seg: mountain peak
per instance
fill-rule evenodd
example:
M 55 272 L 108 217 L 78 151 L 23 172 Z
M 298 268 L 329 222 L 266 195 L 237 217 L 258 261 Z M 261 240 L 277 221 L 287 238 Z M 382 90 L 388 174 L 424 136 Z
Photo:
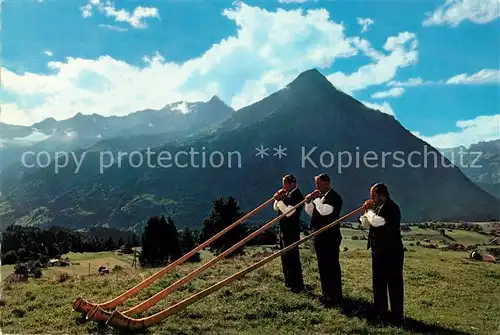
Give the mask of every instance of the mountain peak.
M 321 78 L 326 79 L 321 73 L 320 71 L 315 68 L 311 68 L 311 69 L 303 71 L 302 74 L 301 72 L 297 78 L 305 77 L 312 78 Z
M 31 127 L 40 128 L 40 127 L 42 128 L 45 126 L 51 127 L 52 126 L 56 124 L 57 124 L 58 121 L 53 117 L 48 117 L 43 120 L 32 125 Z
M 215 95 L 211 97 L 210 100 L 207 101 L 207 103 L 221 103 L 226 104 L 216 95 Z
M 328 92 L 332 89 L 336 90 L 336 89 L 327 78 L 316 69 L 307 70 L 301 73 L 289 84 L 287 86 L 288 89 L 294 89 L 299 90 L 305 92 Z
M 299 74 L 294 81 L 293 81 L 289 84 L 292 85 L 299 83 L 309 83 L 307 84 L 316 83 L 327 83 L 331 85 L 327 78 L 318 70 L 314 68 L 305 71 Z

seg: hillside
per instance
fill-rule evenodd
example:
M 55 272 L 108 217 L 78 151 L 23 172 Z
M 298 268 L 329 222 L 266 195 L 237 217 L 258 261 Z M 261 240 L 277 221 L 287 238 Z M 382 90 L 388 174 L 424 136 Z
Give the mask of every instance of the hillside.
M 395 200 L 400 204 L 404 221 L 447 220 L 487 220 L 500 217 L 500 201 L 475 185 L 456 167 L 441 167 L 440 162 L 444 159 L 437 150 L 413 135 L 391 116 L 368 108 L 356 100 L 333 87 L 329 81 L 316 70 L 310 70 L 301 74 L 285 88 L 254 104 L 235 112 L 233 116 L 214 127 L 201 139 L 197 137 L 155 148 L 151 160 L 156 167 L 148 166 L 144 157 L 144 163 L 138 167 L 130 166 L 138 161 L 125 159 L 100 171 L 99 153 L 89 152 L 80 170 L 75 175 L 75 165 L 70 165 L 54 174 L 54 165 L 47 169 L 30 171 L 17 183 L 5 192 L 5 203 L 14 209 L 6 223 L 45 206 L 47 220 L 50 224 L 67 225 L 81 227 L 104 224 L 114 227 L 127 228 L 156 214 L 172 215 L 179 227 L 197 227 L 207 214 L 214 198 L 233 195 L 245 211 L 252 209 L 272 195 L 280 185 L 282 174 L 294 172 L 304 193 L 313 190 L 313 176 L 321 172 L 327 172 L 333 177 L 333 186 L 344 198 L 343 213 L 356 208 L 368 197 L 368 188 L 375 182 L 387 183 Z M 180 163 L 188 166 L 160 167 L 157 154 L 164 150 L 173 157 L 180 152 L 185 153 Z M 207 167 L 194 166 L 187 155 L 192 150 L 205 153 Z M 434 153 L 438 165 L 431 161 L 426 166 L 412 167 L 408 158 L 411 153 L 418 153 L 412 159 L 411 164 L 423 164 L 425 152 Z M 225 159 L 222 167 L 211 167 L 208 158 L 215 151 L 221 152 Z M 269 148 L 269 155 L 261 159 L 255 156 L 257 148 L 262 145 Z M 280 145 L 286 148 L 286 156 L 279 159 L 272 150 Z M 337 159 L 340 152 L 351 153 L 352 164 L 345 164 L 347 153 L 340 157 L 345 165 L 341 167 Z M 256 218 L 267 219 L 274 214 L 270 208 L 261 212 Z M 92 215 L 74 216 L 67 211 L 79 209 Z M 200 164 L 202 155 L 198 154 L 195 163 Z M 232 167 L 228 166 L 229 158 L 233 158 Z M 330 165 L 331 155 L 336 160 Z M 310 151 L 310 159 L 304 159 Z M 238 155 L 242 165 L 238 167 Z
M 371 263 L 368 251 L 364 250 L 367 241 L 351 241 L 345 232 L 340 255 L 343 278 L 343 287 L 346 301 L 342 308 L 327 309 L 318 300 L 321 290 L 315 255 L 310 243 L 301 246 L 301 258 L 307 292 L 302 294 L 291 293 L 284 287 L 280 260 L 276 259 L 239 280 L 200 300 L 148 330 L 151 334 L 158 333 L 192 334 L 196 333 L 225 334 L 361 334 L 496 334 L 500 320 L 499 289 L 500 265 L 470 260 L 467 252 L 438 251 L 421 247 L 408 247 L 404 267 L 406 327 L 397 328 L 372 322 L 370 315 L 372 307 L 371 274 Z M 4 333 L 93 334 L 97 333 L 118 334 L 111 328 L 101 327 L 95 322 L 81 322 L 79 313 L 69 312 L 76 297 L 82 296 L 94 302 L 105 301 L 132 287 L 158 269 L 132 269 L 130 259 L 108 253 L 91 254 L 70 254 L 69 258 L 78 264 L 72 268 L 48 268 L 40 279 L 30 279 L 28 284 L 4 284 L 3 302 L 0 306 L 0 327 Z M 143 315 L 150 315 L 202 290 L 275 252 L 274 246 L 248 247 L 244 256 L 223 260 L 171 294 Z M 120 309 L 130 307 L 149 297 L 176 280 L 198 267 L 201 263 L 186 263 L 124 304 Z M 116 264 L 124 268 L 99 277 L 96 273 L 99 265 L 105 265 L 112 269 Z M 206 251 L 202 253 L 202 263 L 215 256 Z M 66 272 L 70 276 L 64 277 L 60 272 Z M 89 263 L 92 275 L 88 276 Z

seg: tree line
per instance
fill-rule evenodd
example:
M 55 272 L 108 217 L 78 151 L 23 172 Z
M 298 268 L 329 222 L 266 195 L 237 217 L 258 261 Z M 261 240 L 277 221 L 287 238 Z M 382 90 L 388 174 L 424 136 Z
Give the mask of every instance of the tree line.
M 140 236 L 108 228 L 92 228 L 86 232 L 77 231 L 61 227 L 42 228 L 13 225 L 7 227 L 2 237 L 2 264 L 15 264 L 22 266 L 29 264 L 39 264 L 36 268 L 45 266 L 51 258 L 59 258 L 63 255 L 70 252 L 93 252 L 112 251 L 124 246 L 131 248 L 140 246 L 139 261 L 143 267 L 155 267 L 162 266 L 174 261 L 223 230 L 243 216 L 237 201 L 233 197 L 216 199 L 212 204 L 212 209 L 210 213 L 203 221 L 200 229 L 177 229 L 173 219 L 162 215 L 150 217 L 147 221 L 145 228 Z M 209 245 L 210 250 L 216 254 L 223 252 L 253 232 L 257 229 L 242 223 L 226 233 Z M 276 244 L 277 236 L 275 229 L 271 228 L 250 241 L 246 245 L 263 245 Z M 188 260 L 192 262 L 200 261 L 200 254 L 196 253 Z M 243 253 L 243 246 L 231 253 L 230 257 Z
M 211 213 L 203 221 L 200 229 L 196 230 L 185 229 L 180 231 L 176 228 L 174 220 L 170 217 L 160 216 L 149 217 L 141 239 L 142 250 L 139 258 L 142 267 L 154 267 L 163 266 L 178 259 L 193 249 L 198 245 L 206 241 L 244 216 L 235 198 L 229 196 L 227 199 L 219 198 L 213 201 Z M 210 244 L 209 249 L 217 255 L 225 251 L 257 229 L 248 227 L 244 222 L 230 230 Z M 276 244 L 277 236 L 275 229 L 269 229 L 250 241 L 246 245 L 263 245 Z M 232 252 L 229 257 L 244 253 L 244 245 Z M 200 261 L 200 254 L 198 252 L 189 258 L 189 262 L 195 262 Z
M 110 251 L 115 250 L 124 245 L 131 247 L 139 246 L 138 237 L 134 234 L 117 234 L 105 238 L 93 235 L 92 230 L 89 232 L 81 232 L 61 227 L 51 227 L 46 229 L 35 227 L 27 227 L 16 225 L 11 225 L 6 228 L 2 235 L 2 264 L 13 264 L 34 261 L 38 261 L 44 264 L 48 262 L 50 258 L 58 258 L 69 252 L 93 252 Z
M 432 222 L 416 223 L 409 223 L 408 226 L 418 227 L 418 228 L 435 230 L 446 229 L 454 229 L 471 231 L 478 232 L 484 232 L 482 225 L 474 223 L 456 223 L 438 222 L 430 221 Z

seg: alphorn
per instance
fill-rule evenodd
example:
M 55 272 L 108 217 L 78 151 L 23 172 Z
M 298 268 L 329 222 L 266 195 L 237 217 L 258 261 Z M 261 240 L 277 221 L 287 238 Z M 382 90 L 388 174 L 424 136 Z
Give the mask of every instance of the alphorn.
M 126 291 L 120 295 L 110 300 L 103 303 L 91 303 L 80 297 L 76 299 L 73 305 L 73 310 L 86 314 L 86 320 L 99 309 L 103 310 L 107 309 L 111 309 L 121 305 L 130 298 L 138 294 L 143 289 L 153 284 L 157 280 L 166 274 L 175 267 L 185 262 L 199 251 L 206 247 L 226 233 L 240 224 L 251 216 L 255 214 L 273 201 L 275 197 L 271 197 L 266 201 L 215 235 L 206 241 L 202 243 L 175 261 L 141 282 L 132 288 Z
M 148 299 L 126 311 L 122 312 L 122 315 L 129 316 L 141 313 L 147 310 L 153 306 L 166 296 L 182 285 L 187 283 L 196 277 L 197 275 L 245 244 L 247 242 L 266 230 L 277 221 L 286 215 L 290 213 L 305 203 L 307 199 L 305 199 L 291 208 L 265 224 L 257 230 L 240 241 L 238 242 L 215 258 L 204 264 L 190 273 Z M 112 316 L 112 313 L 101 308 L 97 307 L 90 312 L 88 316 L 90 318 L 101 321 L 105 321 Z
M 250 272 L 266 264 L 310 239 L 318 235 L 331 228 L 340 222 L 364 210 L 364 205 L 345 215 L 324 227 L 312 233 L 296 242 L 281 250 L 244 269 L 204 290 L 197 293 L 186 299 L 181 301 L 162 311 L 150 316 L 138 319 L 131 318 L 118 311 L 114 311 L 106 322 L 106 325 L 112 326 L 116 328 L 132 330 L 138 330 L 145 329 L 161 322 L 168 317 L 176 313 L 212 293 L 244 276 Z

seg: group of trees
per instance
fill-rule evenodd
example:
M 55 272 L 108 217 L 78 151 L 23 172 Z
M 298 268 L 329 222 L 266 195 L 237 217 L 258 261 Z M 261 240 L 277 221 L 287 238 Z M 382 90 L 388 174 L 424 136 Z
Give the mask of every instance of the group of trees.
M 157 216 L 151 217 L 148 221 L 142 236 L 142 252 L 139 258 L 142 266 L 162 266 L 177 259 L 220 232 L 245 215 L 240 210 L 237 201 L 232 197 L 228 198 L 219 198 L 212 202 L 212 211 L 202 223 L 201 229 L 192 231 L 188 228 L 178 231 L 171 217 Z M 219 254 L 227 250 L 235 244 L 256 230 L 258 228 L 249 228 L 243 222 L 227 232 L 210 244 L 210 248 L 215 254 Z M 274 229 L 270 229 L 245 244 L 247 245 L 266 244 L 275 244 L 277 239 L 276 233 Z M 230 253 L 229 257 L 243 253 L 244 246 L 242 246 Z M 188 260 L 191 261 L 199 261 L 201 256 L 197 253 Z
M 161 266 L 176 260 L 189 251 L 195 248 L 195 239 L 191 231 L 187 229 L 179 232 L 176 227 L 171 217 L 166 218 L 163 216 L 154 216 L 149 219 L 142 235 L 142 250 L 139 259 L 142 266 L 147 267 L 152 267 Z M 200 261 L 198 252 L 190 258 L 189 261 Z
M 445 229 L 456 229 L 472 231 L 479 232 L 483 232 L 483 228 L 481 224 L 467 223 L 456 223 L 438 222 L 430 221 L 432 222 L 416 223 L 410 223 L 409 226 L 419 227 L 419 228 L 436 230 Z
M 143 267 L 158 267 L 172 262 L 220 232 L 245 215 L 240 210 L 238 203 L 233 197 L 216 199 L 213 203 L 211 212 L 202 223 L 200 230 L 192 230 L 188 228 L 179 231 L 171 217 L 157 216 L 150 217 L 141 236 L 139 244 L 135 235 L 121 235 L 101 229 L 97 231 L 92 229 L 86 233 L 65 228 L 55 227 L 44 229 L 33 227 L 26 227 L 15 225 L 9 226 L 3 234 L 2 249 L 2 264 L 46 264 L 50 258 L 57 258 L 69 252 L 95 252 L 116 250 L 124 245 L 131 247 L 142 246 L 142 250 L 139 256 L 139 261 Z M 249 227 L 243 223 L 238 225 L 215 240 L 209 247 L 215 254 L 220 254 L 259 228 Z M 277 236 L 275 229 L 271 228 L 249 241 L 245 245 L 276 244 Z M 244 251 L 244 245 L 232 252 L 229 257 L 240 254 Z M 200 261 L 200 254 L 196 253 L 188 260 L 192 262 Z
M 126 244 L 131 247 L 139 246 L 135 236 L 131 236 L 126 240 L 120 236 L 104 238 L 65 228 L 57 227 L 53 227 L 45 229 L 34 227 L 25 227 L 17 225 L 10 225 L 2 234 L 2 264 L 13 264 L 34 261 L 40 261 L 43 265 L 51 258 L 56 258 L 68 252 L 90 252 L 109 251 L 114 250 Z

